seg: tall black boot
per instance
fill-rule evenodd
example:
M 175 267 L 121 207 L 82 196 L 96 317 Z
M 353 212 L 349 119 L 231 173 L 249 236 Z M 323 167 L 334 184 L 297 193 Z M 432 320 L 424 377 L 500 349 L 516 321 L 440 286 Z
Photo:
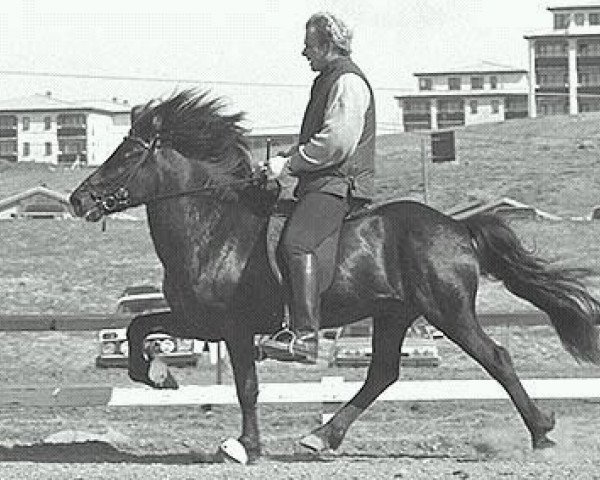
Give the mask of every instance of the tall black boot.
M 291 290 L 291 330 L 285 330 L 276 334 L 264 342 L 262 346 L 268 358 L 286 361 L 296 361 L 313 364 L 318 360 L 318 334 L 320 326 L 320 295 L 318 281 L 318 268 L 315 254 L 299 254 L 288 257 L 289 279 Z

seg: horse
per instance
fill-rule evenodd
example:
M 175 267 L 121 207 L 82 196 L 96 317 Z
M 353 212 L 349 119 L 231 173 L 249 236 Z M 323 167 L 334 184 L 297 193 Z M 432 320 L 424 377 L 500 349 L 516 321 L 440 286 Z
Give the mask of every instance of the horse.
M 109 158 L 75 189 L 69 199 L 76 215 L 94 223 L 110 213 L 145 204 L 150 234 L 164 270 L 163 289 L 171 312 L 144 314 L 133 319 L 128 327 L 130 379 L 158 388 L 178 388 L 173 375 L 143 351 L 144 337 L 157 329 L 179 337 L 224 340 L 228 349 L 243 423 L 238 441 L 251 463 L 261 456 L 257 408 L 258 386 L 255 352 L 255 335 L 279 331 L 285 312 L 285 286 L 270 264 L 267 243 L 269 217 L 277 199 L 278 189 L 268 188 L 249 154 L 242 113 L 224 112 L 223 101 L 204 92 L 186 90 L 132 109 L 131 130 Z M 555 426 L 554 412 L 543 412 L 529 396 L 516 373 L 508 351 L 485 334 L 476 317 L 475 302 L 480 276 L 487 275 L 502 281 L 506 289 L 546 312 L 565 349 L 579 361 L 600 364 L 600 352 L 596 325 L 600 319 L 600 303 L 591 296 L 573 269 L 555 267 L 523 246 L 515 231 L 497 215 L 481 215 L 459 221 L 418 201 L 396 200 L 374 205 L 344 221 L 331 283 L 322 295 L 322 328 L 336 327 L 369 317 L 373 318 L 372 357 L 364 383 L 356 394 L 328 422 L 299 438 L 300 445 L 318 453 L 338 448 L 351 424 L 390 385 L 399 379 L 401 348 L 408 327 L 421 316 L 478 362 L 507 392 L 529 432 L 533 449 L 543 449 L 556 444 L 547 435 Z

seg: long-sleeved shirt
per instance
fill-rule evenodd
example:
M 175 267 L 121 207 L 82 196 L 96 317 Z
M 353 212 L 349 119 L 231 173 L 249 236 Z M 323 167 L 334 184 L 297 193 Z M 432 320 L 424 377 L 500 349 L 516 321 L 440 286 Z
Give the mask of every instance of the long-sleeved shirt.
M 322 129 L 311 137 L 307 143 L 299 146 L 296 152 L 292 154 L 289 164 L 289 170 L 292 175 L 302 172 L 317 171 L 339 163 L 354 153 L 361 136 L 364 126 L 365 114 L 370 104 L 370 91 L 364 80 L 354 73 L 345 73 L 335 82 L 328 96 Z

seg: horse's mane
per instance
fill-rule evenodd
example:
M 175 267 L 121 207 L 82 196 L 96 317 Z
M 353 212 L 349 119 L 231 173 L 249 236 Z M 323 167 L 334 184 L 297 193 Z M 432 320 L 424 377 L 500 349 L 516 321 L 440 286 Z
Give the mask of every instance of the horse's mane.
M 246 177 L 251 171 L 247 142 L 245 138 L 246 129 L 240 124 L 244 117 L 244 113 L 226 114 L 223 111 L 225 107 L 221 98 L 208 98 L 209 92 L 200 92 L 194 89 L 188 89 L 172 95 L 164 100 L 153 100 L 137 108 L 139 113 L 132 124 L 132 130 L 144 138 L 151 139 L 156 133 L 160 135 L 161 141 L 166 142 L 181 154 L 189 158 L 195 158 L 209 163 L 218 169 L 220 174 Z

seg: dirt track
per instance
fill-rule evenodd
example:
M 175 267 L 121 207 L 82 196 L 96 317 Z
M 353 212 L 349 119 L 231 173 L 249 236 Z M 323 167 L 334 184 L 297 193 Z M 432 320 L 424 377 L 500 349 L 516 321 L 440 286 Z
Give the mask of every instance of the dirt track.
M 220 463 L 215 451 L 220 441 L 238 430 L 239 415 L 235 406 L 216 407 L 210 416 L 193 407 L 166 408 L 60 409 L 31 409 L 11 408 L 2 412 L 0 426 L 3 436 L 0 451 L 0 479 L 103 479 L 110 478 L 141 479 L 150 477 L 176 479 L 208 478 L 241 479 L 403 478 L 408 479 L 457 478 L 557 478 L 600 478 L 600 447 L 598 403 L 579 401 L 544 401 L 543 408 L 557 411 L 558 423 L 552 437 L 559 444 L 553 449 L 535 452 L 530 449 L 528 435 L 512 406 L 506 401 L 492 402 L 458 402 L 380 403 L 372 407 L 351 429 L 345 441 L 337 452 L 317 457 L 297 447 L 296 439 L 318 424 L 320 410 L 319 405 L 261 406 L 264 458 L 256 464 L 248 467 Z M 40 445 L 41 440 L 48 435 L 64 429 L 103 433 L 113 442 L 63 445 Z
M 600 403 L 573 401 L 541 401 L 544 409 L 557 411 L 557 426 L 550 436 L 559 444 L 553 449 L 537 452 L 531 450 L 529 436 L 513 406 L 507 401 L 377 403 L 354 424 L 338 452 L 316 457 L 297 447 L 297 440 L 319 424 L 321 405 L 260 405 L 264 457 L 258 464 L 247 467 L 219 463 L 215 453 L 220 442 L 239 433 L 240 415 L 237 406 L 216 407 L 209 416 L 196 407 L 114 408 L 7 408 L 0 411 L 0 479 L 144 479 L 148 478 L 183 479 L 211 478 L 220 479 L 349 479 L 401 478 L 406 479 L 465 478 L 600 479 Z M 75 334 L 59 333 L 7 333 L 0 334 L 0 381 L 2 385 L 96 383 L 133 386 L 122 369 L 99 370 L 92 365 L 97 349 L 93 332 Z M 578 366 L 561 347 L 555 334 L 549 327 L 514 328 L 507 332 L 501 328 L 491 331 L 494 337 L 508 345 L 521 378 L 573 376 L 598 376 L 600 368 L 588 366 Z M 442 366 L 429 369 L 406 368 L 401 371 L 403 379 L 468 378 L 487 378 L 486 374 L 466 355 L 445 340 L 439 343 Z M 365 369 L 329 369 L 324 365 L 311 368 L 265 362 L 259 365 L 260 381 L 314 381 L 324 375 L 342 375 L 348 380 L 364 379 Z M 107 437 L 108 442 L 57 446 L 40 444 L 46 437 L 64 430 L 84 431 Z M 182 383 L 209 383 L 214 380 L 214 368 L 203 361 L 198 368 L 178 369 L 173 372 Z M 222 379 L 228 383 L 232 380 L 227 369 Z

